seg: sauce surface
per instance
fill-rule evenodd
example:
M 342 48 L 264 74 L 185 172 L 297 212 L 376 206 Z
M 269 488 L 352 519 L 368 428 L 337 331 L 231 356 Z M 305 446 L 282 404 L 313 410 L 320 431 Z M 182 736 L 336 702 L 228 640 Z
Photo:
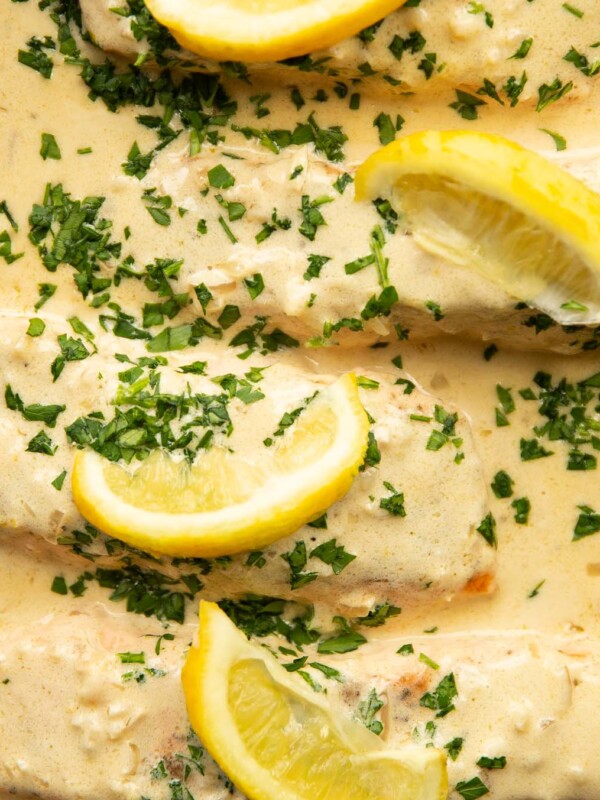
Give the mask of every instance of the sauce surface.
M 0 415 L 4 443 L 0 490 L 0 797 L 208 800 L 239 795 L 189 732 L 179 682 L 181 664 L 194 633 L 198 597 L 220 599 L 245 632 L 261 636 L 286 619 L 289 637 L 269 637 L 284 664 L 305 653 L 339 672 L 341 683 L 312 667 L 309 679 L 355 717 L 395 744 L 409 739 L 447 749 L 452 798 L 464 783 L 478 778 L 496 800 L 593 800 L 600 797 L 595 706 L 600 696 L 598 493 L 600 407 L 596 329 L 566 331 L 480 277 L 421 252 L 389 209 L 353 202 L 352 170 L 382 143 L 419 129 L 467 128 L 503 134 L 556 160 L 595 189 L 600 189 L 597 60 L 600 22 L 594 0 L 472 3 L 424 0 L 331 50 L 294 65 L 221 65 L 221 73 L 205 75 L 201 65 L 156 66 L 147 37 L 131 35 L 131 22 L 146 19 L 136 3 L 117 15 L 101 0 L 82 1 L 85 28 L 132 83 L 110 84 L 114 68 L 99 48 L 79 35 L 76 3 L 40 9 L 31 0 L 5 8 L 0 91 L 0 202 L 0 347 L 5 398 Z M 313 392 L 347 370 L 358 372 L 379 453 L 321 527 L 307 527 L 264 552 L 208 564 L 151 560 L 84 526 L 70 498 L 70 470 L 76 445 L 99 442 L 93 425 L 129 411 L 160 374 L 160 391 L 183 398 L 189 385 L 233 421 L 230 437 L 222 424 L 203 423 L 202 431 L 251 459 L 282 418 Z M 368 642 L 342 655 L 315 655 L 315 645 L 302 645 L 299 632 L 316 631 L 320 642 L 336 633 L 334 614 L 345 616 Z M 399 302 L 391 309 L 376 309 L 381 288 L 373 258 L 373 230 L 379 228 Z M 456 683 L 455 709 L 440 717 L 419 701 L 452 674 Z M 356 558 L 338 573 L 310 550 L 334 539 Z M 437 449 L 427 446 L 439 426 L 439 410 L 458 415 L 453 433 Z M 317 576 L 304 584 L 285 559 L 301 540 L 309 555 L 303 570 Z M 406 517 L 387 512 L 385 481 L 405 497 Z M 242 602 L 247 593 L 282 598 L 278 612 L 265 611 L 265 601 Z M 131 458 L 131 439 L 112 441 L 123 459 Z M 371 716 L 360 710 L 374 691 L 378 706 Z M 147 71 L 127 71 L 137 57 Z

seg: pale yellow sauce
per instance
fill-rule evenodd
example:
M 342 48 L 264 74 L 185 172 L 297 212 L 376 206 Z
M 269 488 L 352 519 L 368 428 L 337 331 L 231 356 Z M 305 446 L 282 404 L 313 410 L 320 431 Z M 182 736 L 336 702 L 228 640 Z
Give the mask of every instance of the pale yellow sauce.
M 505 134 L 555 160 L 600 190 L 597 83 L 561 58 L 572 44 L 593 58 L 600 29 L 594 0 L 579 0 L 580 19 L 556 1 L 486 3 L 496 22 L 492 30 L 463 3 L 433 0 L 393 16 L 381 27 L 382 40 L 420 28 L 449 66 L 428 82 L 412 61 L 403 71 L 377 39 L 369 51 L 355 38 L 334 48 L 332 65 L 352 75 L 367 53 L 373 66 L 405 80 L 400 88 L 374 81 L 361 84 L 361 110 L 353 111 L 327 86 L 328 102 L 309 101 L 320 85 L 311 73 L 260 67 L 250 86 L 235 80 L 224 81 L 239 106 L 235 124 L 288 129 L 314 109 L 320 126 L 341 125 L 348 136 L 343 163 L 331 164 L 310 145 L 284 149 L 278 156 L 224 127 L 225 141 L 190 158 L 187 131 L 158 154 L 141 183 L 120 168 L 134 140 L 144 153 L 156 145 L 156 134 L 136 122 L 137 113 L 161 113 L 125 105 L 116 115 L 89 99 L 77 67 L 56 62 L 51 81 L 17 62 L 16 53 L 32 35 L 56 37 L 56 26 L 31 2 L 5 8 L 0 91 L 1 196 L 20 225 L 17 233 L 0 217 L 21 260 L 0 266 L 0 354 L 3 378 L 25 402 L 67 406 L 52 429 L 0 405 L 3 452 L 0 479 L 0 797 L 97 800 L 174 797 L 168 780 L 181 780 L 188 728 L 178 673 L 195 630 L 196 594 L 182 625 L 128 612 L 92 581 L 81 598 L 49 591 L 55 575 L 72 584 L 82 572 L 120 562 L 84 560 L 56 541 L 83 525 L 71 501 L 68 476 L 74 453 L 63 427 L 93 410 L 111 415 L 123 365 L 113 355 L 148 356 L 143 342 L 116 337 L 99 326 L 99 313 L 76 291 L 70 266 L 48 273 L 27 237 L 32 204 L 42 202 L 46 182 L 59 183 L 75 198 L 104 195 L 101 215 L 113 221 L 113 236 L 124 243 L 122 255 L 105 266 L 108 275 L 130 253 L 139 267 L 158 257 L 183 258 L 176 292 L 204 282 L 215 296 L 206 315 L 215 324 L 226 304 L 239 305 L 243 318 L 219 340 L 168 353 L 160 388 L 178 394 L 192 381 L 196 392 L 217 393 L 212 377 L 266 366 L 260 403 L 230 402 L 234 431 L 227 443 L 251 459 L 284 413 L 347 369 L 380 382 L 380 388 L 360 390 L 372 417 L 383 460 L 360 475 L 348 497 L 328 512 L 328 531 L 306 528 L 269 549 L 264 570 L 244 566 L 244 558 L 202 577 L 205 598 L 217 599 L 252 592 L 316 603 L 314 625 L 330 633 L 335 612 L 356 618 L 383 601 L 403 607 L 383 628 L 361 628 L 370 641 L 353 654 L 318 657 L 346 677 L 342 685 L 311 672 L 347 714 L 374 688 L 383 699 L 383 736 L 391 743 L 413 739 L 441 747 L 457 736 L 465 740 L 459 757 L 449 761 L 450 787 L 479 775 L 495 800 L 593 800 L 600 797 L 597 713 L 600 691 L 599 534 L 572 542 L 579 504 L 597 508 L 598 472 L 565 470 L 568 445 L 541 439 L 553 456 L 522 462 L 518 442 L 544 421 L 535 402 L 519 398 L 539 369 L 575 382 L 599 371 L 597 355 L 572 353 L 594 333 L 565 334 L 557 326 L 539 334 L 522 322 L 536 311 L 514 312 L 515 299 L 481 278 L 421 252 L 401 231 L 386 237 L 385 253 L 401 300 L 390 317 L 376 317 L 358 335 L 342 330 L 338 346 L 285 349 L 240 360 L 226 342 L 258 314 L 304 343 L 341 317 L 356 317 L 379 286 L 373 265 L 348 277 L 342 265 L 369 252 L 369 232 L 382 221 L 372 207 L 353 203 L 352 185 L 340 196 L 331 183 L 379 146 L 373 119 L 381 112 L 405 117 L 402 134 L 426 128 L 466 127 Z M 314 558 L 306 566 L 320 577 L 297 591 L 290 587 L 288 566 L 280 557 L 300 538 L 324 541 L 334 536 L 357 558 L 338 575 Z M 473 93 L 486 76 L 499 84 L 526 68 L 530 79 L 520 105 L 510 111 L 489 99 L 475 122 L 465 122 L 449 107 L 456 85 Z M 66 320 L 76 316 L 94 333 L 98 353 L 67 364 L 55 384 L 50 375 L 59 333 L 76 336 Z M 125 54 L 138 49 L 125 21 L 86 1 L 86 20 L 100 45 Z M 457 412 L 463 462 L 454 463 L 459 446 L 426 450 L 431 424 L 411 420 L 411 414 L 432 415 L 436 404 Z M 221 191 L 226 201 L 246 205 L 244 220 L 229 223 L 239 242 L 232 245 L 217 221 L 225 212 L 206 183 L 208 170 L 222 163 L 236 176 L 235 187 Z M 418 699 L 452 671 L 457 679 L 456 709 L 427 730 L 434 715 Z M 195 800 L 230 797 L 228 784 L 206 757 L 206 776 L 193 769 L 186 785 Z M 142 305 L 161 299 L 131 278 L 109 291 L 140 328 Z M 321 210 L 326 220 L 312 242 L 298 234 L 300 197 L 334 196 Z M 576 83 L 571 94 L 536 114 L 537 86 L 558 76 Z M 140 196 L 151 187 L 173 199 L 168 228 L 153 223 Z M 378 506 L 386 480 L 406 494 L 407 518 L 392 517 Z M 495 424 L 496 383 L 511 389 L 517 406 L 505 428 Z M 255 236 L 275 209 L 294 223 L 257 246 Z M 53 457 L 26 452 L 27 443 L 42 428 L 59 448 Z M 513 497 L 496 499 L 488 486 L 500 469 L 514 480 Z M 497 520 L 497 554 L 476 530 L 489 509 Z M 40 136 L 54 133 L 63 158 L 41 160 Z M 511 501 L 524 496 L 532 503 L 528 524 L 515 524 Z M 199 300 L 150 333 L 203 315 Z M 328 255 L 320 278 L 305 280 L 308 254 Z M 260 272 L 266 281 L 263 293 L 251 302 L 242 280 Z M 37 312 L 33 309 L 41 282 L 57 284 L 56 294 Z M 530 59 L 506 61 L 527 35 L 535 37 Z M 176 369 L 195 360 L 207 361 L 206 377 L 181 374 Z M 257 120 L 251 96 L 268 92 L 269 115 Z M 481 755 L 507 757 L 504 770 L 477 767 Z M 299 86 L 308 104 L 297 112 L 288 100 L 290 86 Z M 565 136 L 569 147 L 558 154 L 543 127 Z M 145 652 L 145 665 L 121 663 L 117 653 Z M 125 681 L 121 674 L 148 667 L 165 672 Z M 25 333 L 33 316 L 47 323 L 40 338 Z M 436 323 L 424 302 L 439 302 L 445 317 Z M 398 376 L 416 383 L 412 395 L 393 385 Z M 483 339 L 498 343 L 499 352 L 485 361 Z M 412 330 L 408 341 L 396 341 L 395 322 Z M 416 654 L 405 659 L 395 651 L 410 641 Z M 51 483 L 64 468 L 68 474 L 60 492 Z M 417 659 L 420 652 L 440 665 L 437 671 Z M 98 50 L 83 44 L 82 53 L 101 61 Z M 150 773 L 162 759 L 169 777 Z M 179 569 L 165 562 L 159 568 L 176 578 Z M 173 633 L 154 654 L 155 637 Z M 198 218 L 206 219 L 207 235 L 196 232 Z M 377 339 L 390 342 L 386 349 L 368 349 Z M 403 370 L 390 364 L 401 353 Z

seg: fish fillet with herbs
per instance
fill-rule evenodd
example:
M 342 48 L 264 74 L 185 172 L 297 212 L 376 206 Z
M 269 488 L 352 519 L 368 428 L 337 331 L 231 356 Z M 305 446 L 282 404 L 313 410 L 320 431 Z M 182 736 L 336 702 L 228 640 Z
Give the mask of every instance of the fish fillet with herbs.
M 37 342 L 26 334 L 28 319 L 9 315 L 1 321 L 0 346 L 5 354 L 5 407 L 0 410 L 0 425 L 7 435 L 6 455 L 11 464 L 11 480 L 0 487 L 3 530 L 34 534 L 53 544 L 73 543 L 73 532 L 85 527 L 71 497 L 68 479 L 77 447 L 91 446 L 107 459 L 132 462 L 165 445 L 175 457 L 202 458 L 206 449 L 219 444 L 252 463 L 258 450 L 267 451 L 293 424 L 313 395 L 332 378 L 306 369 L 273 363 L 242 361 L 196 352 L 192 363 L 184 353 L 152 358 L 142 346 L 124 357 L 110 334 L 88 330 L 88 338 L 75 336 L 69 325 L 47 317 L 43 339 Z M 362 400 L 373 421 L 364 468 L 345 497 L 308 526 L 261 551 L 225 559 L 208 580 L 216 596 L 249 592 L 331 602 L 337 607 L 367 611 L 379 603 L 410 604 L 449 597 L 458 592 L 481 593 L 492 589 L 495 557 L 482 472 L 466 420 L 422 391 L 398 368 L 395 374 L 386 372 L 358 376 Z M 58 375 L 39 398 L 34 388 L 53 375 Z M 34 473 L 37 490 L 32 493 L 27 479 Z
M 4 168 L 0 205 L 0 318 L 2 469 L 0 484 L 0 798 L 80 800 L 223 800 L 240 795 L 206 757 L 187 725 L 179 672 L 195 630 L 198 597 L 216 600 L 243 631 L 272 648 L 291 673 L 392 744 L 409 740 L 446 751 L 452 800 L 595 800 L 600 797 L 594 709 L 598 702 L 597 531 L 598 329 L 562 327 L 472 274 L 419 251 L 390 204 L 354 203 L 352 178 L 357 165 L 380 146 L 414 131 L 462 128 L 507 136 L 559 163 L 598 190 L 598 67 L 594 0 L 417 1 L 331 51 L 280 65 L 187 64 L 139 3 L 84 2 L 8 5 L 0 61 L 0 162 Z M 69 473 L 76 446 L 92 446 L 123 461 L 158 444 L 172 447 L 189 416 L 206 417 L 186 443 L 195 453 L 204 435 L 252 455 L 317 390 L 349 370 L 360 376 L 361 399 L 375 421 L 368 463 L 345 499 L 316 522 L 270 548 L 224 560 L 170 560 L 135 551 L 85 524 L 70 501 Z M 80 35 L 79 10 L 93 39 Z M 106 423 L 121 419 L 119 434 Z

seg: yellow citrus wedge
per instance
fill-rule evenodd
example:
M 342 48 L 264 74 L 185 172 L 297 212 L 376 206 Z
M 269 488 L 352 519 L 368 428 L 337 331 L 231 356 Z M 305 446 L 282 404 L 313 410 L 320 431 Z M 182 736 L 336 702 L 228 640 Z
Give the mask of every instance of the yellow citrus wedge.
M 157 450 L 134 473 L 106 460 L 92 450 L 81 450 L 76 454 L 72 478 L 73 499 L 82 515 L 101 530 L 140 549 L 177 556 L 214 557 L 262 547 L 291 533 L 320 514 L 347 492 L 364 459 L 368 440 L 369 421 L 359 398 L 355 375 L 346 374 L 318 394 L 274 447 L 265 450 L 251 463 L 220 447 L 215 447 L 201 455 L 191 467 L 184 461 L 177 461 Z
M 507 293 L 544 311 L 562 324 L 592 324 L 600 321 L 600 196 L 554 163 L 504 138 L 492 134 L 462 131 L 425 131 L 405 137 L 377 151 L 360 166 L 356 176 L 356 199 L 387 198 L 405 217 L 407 228 L 423 248 L 457 265 L 469 268 L 501 286 Z
M 146 0 L 146 5 L 154 17 L 167 28 L 181 45 L 193 52 L 218 61 L 274 61 L 301 55 L 331 46 L 376 22 L 402 5 L 407 0 Z
M 251 644 L 215 604 L 201 601 L 199 645 L 191 648 L 181 674 L 191 724 L 210 754 L 238 787 L 252 800 L 441 800 L 447 796 L 445 759 L 442 752 L 415 745 L 408 745 L 390 751 L 378 737 L 334 707 L 324 695 L 315 693 L 301 678 L 285 671 L 265 648 Z

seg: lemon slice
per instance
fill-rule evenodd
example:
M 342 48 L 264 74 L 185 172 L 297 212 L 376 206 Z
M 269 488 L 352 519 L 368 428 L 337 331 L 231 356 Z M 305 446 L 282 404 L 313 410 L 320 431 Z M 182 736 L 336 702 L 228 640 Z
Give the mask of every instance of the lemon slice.
M 146 5 L 154 17 L 169 30 L 180 44 L 191 51 L 203 56 L 220 61 L 273 61 L 301 55 L 331 46 L 379 20 L 402 5 L 407 0 L 146 0 Z
M 192 467 L 159 451 L 152 455 L 133 473 L 89 450 L 78 451 L 75 459 L 72 478 L 73 499 L 82 515 L 98 528 L 140 549 L 179 556 L 214 557 L 262 547 L 291 533 L 320 514 L 347 492 L 363 461 L 367 445 L 369 425 L 367 415 L 360 402 L 355 376 L 347 373 L 316 396 L 282 438 L 278 446 L 266 450 L 251 463 L 222 448 L 215 447 L 202 455 Z
M 335 709 L 325 696 L 313 692 L 301 679 L 286 672 L 265 648 L 251 644 L 214 603 L 200 602 L 200 644 L 191 648 L 182 672 L 183 689 L 192 726 L 212 756 L 238 787 L 252 800 L 423 800 L 441 800 L 446 797 L 447 783 L 444 755 L 436 750 L 410 745 L 389 751 L 377 736 Z
M 408 136 L 377 151 L 362 164 L 356 175 L 356 198 L 386 197 L 405 215 L 408 228 L 423 248 L 455 264 L 469 268 L 500 285 L 507 293 L 544 311 L 562 324 L 592 324 L 600 321 L 600 197 L 578 180 L 545 158 L 499 136 L 465 131 L 425 131 Z

